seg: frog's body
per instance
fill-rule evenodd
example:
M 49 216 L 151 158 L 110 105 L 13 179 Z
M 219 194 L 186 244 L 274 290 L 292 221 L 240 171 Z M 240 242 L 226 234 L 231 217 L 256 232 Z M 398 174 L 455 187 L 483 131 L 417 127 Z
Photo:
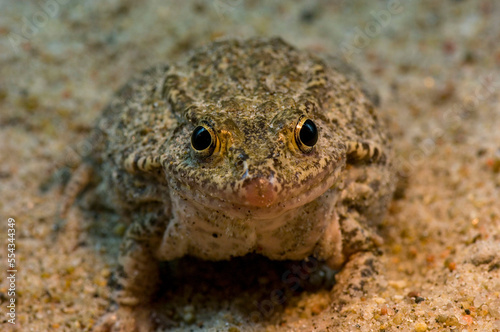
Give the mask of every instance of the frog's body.
M 393 190 L 393 179 L 389 141 L 375 113 L 372 100 L 355 79 L 356 75 L 334 59 L 326 60 L 296 49 L 279 39 L 252 39 L 244 41 L 219 41 L 196 51 L 185 61 L 176 65 L 153 68 L 130 82 L 119 92 L 101 117 L 91 139 L 95 148 L 87 161 L 99 181 L 94 191 L 100 199 L 132 222 L 123 241 L 121 256 L 121 286 L 116 299 L 124 306 L 133 306 L 147 301 L 159 281 L 157 261 L 175 259 L 188 254 L 208 260 L 221 260 L 254 252 L 271 258 L 300 260 L 312 255 L 338 269 L 353 253 L 371 250 L 379 240 L 372 230 L 380 223 Z

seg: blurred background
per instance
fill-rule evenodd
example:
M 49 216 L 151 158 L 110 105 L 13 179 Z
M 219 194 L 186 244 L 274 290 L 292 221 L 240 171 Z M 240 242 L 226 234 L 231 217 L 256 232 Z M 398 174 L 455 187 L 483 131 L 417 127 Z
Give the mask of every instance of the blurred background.
M 186 270 L 197 264 L 207 269 L 190 272 L 191 277 L 167 291 L 170 300 L 158 309 L 167 330 L 248 331 L 330 330 L 339 331 L 449 331 L 500 331 L 500 194 L 500 4 L 492 0 L 276 1 L 238 0 L 188 1 L 0 0 L 0 225 L 0 234 L 7 234 L 6 218 L 15 217 L 19 263 L 17 324 L 12 326 L 0 318 L 2 331 L 87 331 L 109 307 L 110 292 L 107 284 L 116 262 L 117 250 L 124 227 L 112 214 L 96 216 L 73 211 L 61 236 L 54 236 L 53 228 L 62 185 L 77 162 L 83 140 L 114 91 L 132 75 L 154 64 L 176 62 L 193 48 L 222 37 L 279 36 L 299 48 L 321 53 L 333 53 L 357 67 L 381 95 L 380 116 L 386 119 L 394 139 L 400 183 L 382 232 L 386 242 L 382 248 L 385 267 L 378 278 L 377 295 L 338 308 L 329 296 L 329 288 L 306 288 L 283 303 L 270 302 L 270 295 L 279 285 L 283 267 L 270 268 L 270 262 L 240 266 L 261 266 L 257 275 L 248 270 L 234 278 L 231 267 L 212 265 L 189 261 L 178 264 Z M 6 304 L 7 279 L 0 281 L 0 304 Z M 6 260 L 6 249 L 0 249 L 1 267 Z

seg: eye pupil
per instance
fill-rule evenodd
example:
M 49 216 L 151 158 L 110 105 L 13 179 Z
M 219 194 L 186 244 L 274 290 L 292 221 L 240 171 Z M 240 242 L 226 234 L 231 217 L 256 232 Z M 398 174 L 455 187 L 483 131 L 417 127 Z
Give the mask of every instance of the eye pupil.
M 202 151 L 210 147 L 212 143 L 212 137 L 210 133 L 206 128 L 202 126 L 199 126 L 195 128 L 191 137 L 191 143 L 194 149 L 200 151 Z
M 302 125 L 299 134 L 300 141 L 305 145 L 309 147 L 311 147 L 315 145 L 318 139 L 318 133 L 317 128 L 313 121 L 309 119 L 307 119 Z

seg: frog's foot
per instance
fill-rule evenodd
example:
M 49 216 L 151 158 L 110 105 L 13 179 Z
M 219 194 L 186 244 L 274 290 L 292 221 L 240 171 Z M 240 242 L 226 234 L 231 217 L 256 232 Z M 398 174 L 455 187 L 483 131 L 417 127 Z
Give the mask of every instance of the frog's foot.
M 360 252 L 351 256 L 348 262 L 339 273 L 335 276 L 336 282 L 332 292 L 332 297 L 336 304 L 340 306 L 362 297 L 366 297 L 376 289 L 378 272 L 380 269 L 380 259 L 371 252 Z
M 97 323 L 92 330 L 92 332 L 147 332 L 154 331 L 156 328 L 152 318 L 151 311 L 148 307 L 140 306 L 135 307 L 123 306 L 113 312 L 105 314 Z

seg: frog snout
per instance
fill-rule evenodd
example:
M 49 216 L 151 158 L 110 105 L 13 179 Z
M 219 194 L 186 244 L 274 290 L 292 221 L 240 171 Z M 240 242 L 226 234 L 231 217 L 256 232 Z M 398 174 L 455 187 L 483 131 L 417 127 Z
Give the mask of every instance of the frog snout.
M 257 207 L 265 207 L 269 206 L 276 200 L 277 196 L 277 192 L 271 180 L 263 177 L 256 177 L 245 180 L 245 181 L 242 187 L 241 197 L 246 204 Z

